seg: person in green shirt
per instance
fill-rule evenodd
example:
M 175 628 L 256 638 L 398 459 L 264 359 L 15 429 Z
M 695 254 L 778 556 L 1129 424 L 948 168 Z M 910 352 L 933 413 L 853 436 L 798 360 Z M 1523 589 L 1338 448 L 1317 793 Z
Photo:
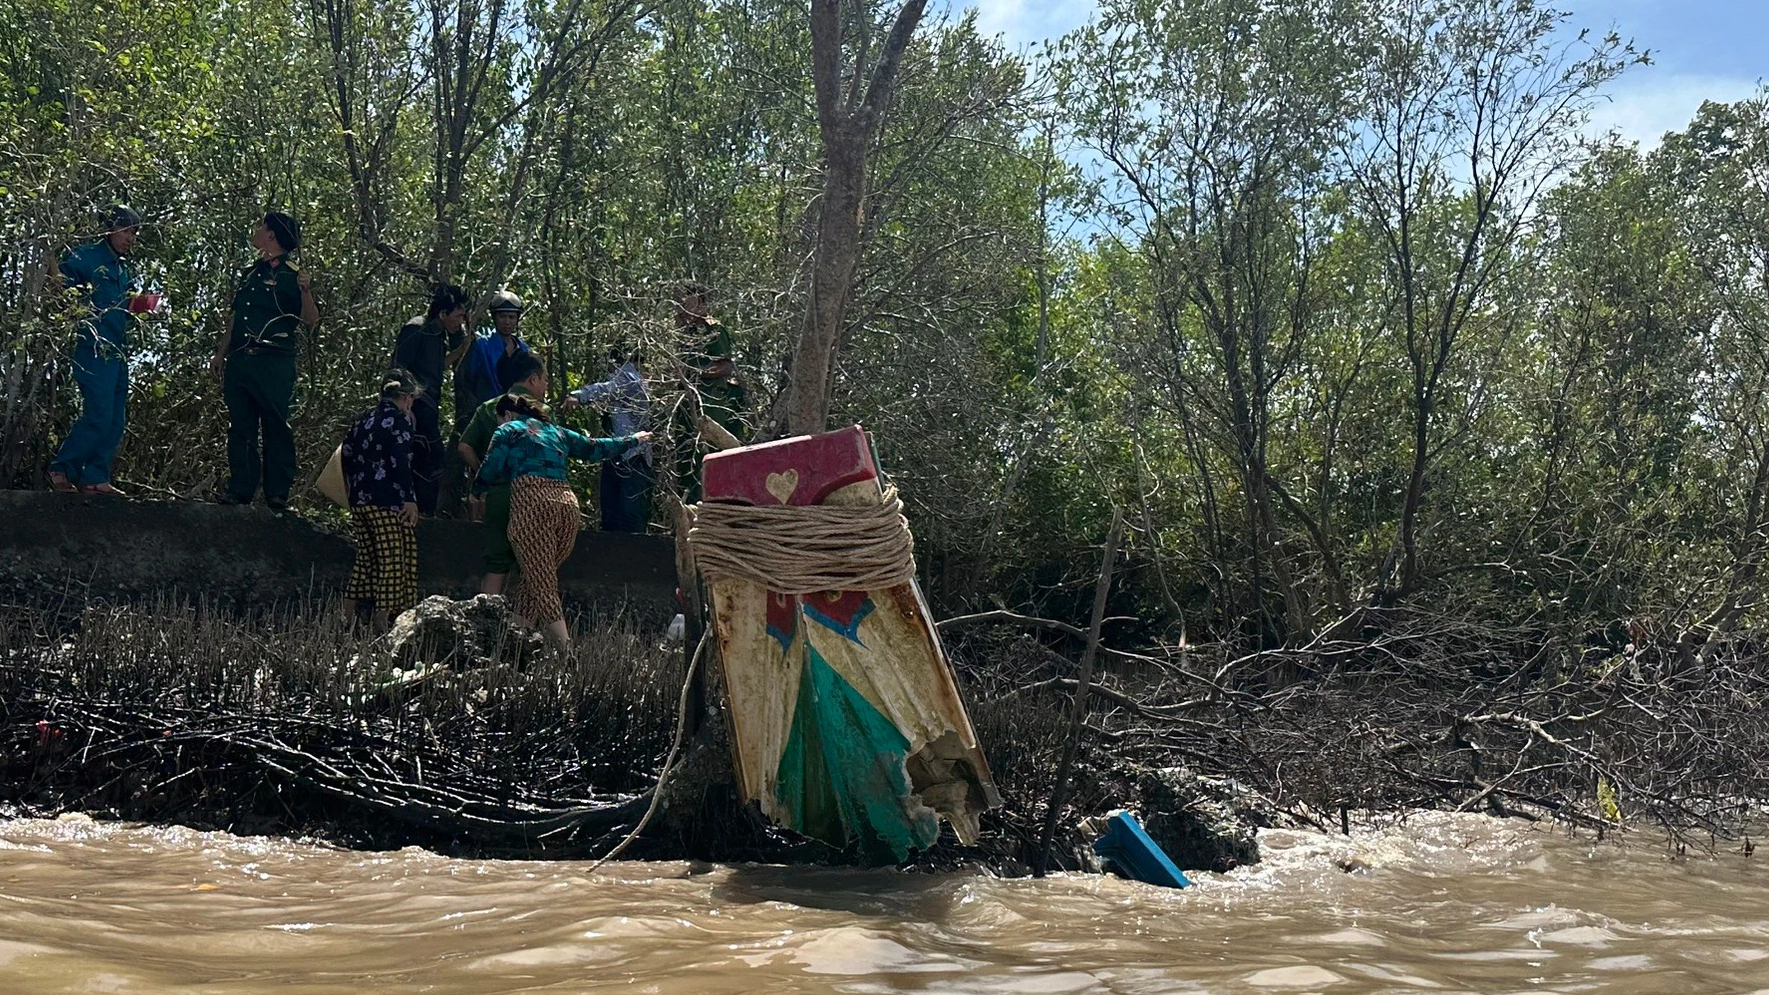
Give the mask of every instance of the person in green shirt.
M 689 374 L 689 383 L 699 391 L 704 413 L 740 440 L 746 439 L 750 429 L 745 419 L 748 409 L 747 391 L 738 373 L 734 358 L 734 338 L 729 328 L 708 314 L 706 289 L 698 284 L 686 284 L 681 290 L 675 322 L 680 353 Z
M 486 572 L 479 590 L 486 594 L 501 594 L 509 573 L 516 565 L 516 555 L 508 537 L 511 493 L 509 483 L 505 482 L 485 488 L 483 518 Z M 459 438 L 458 452 L 472 474 L 476 475 L 501 421 L 496 409 L 504 394 L 484 402 L 476 410 Z M 510 356 L 505 363 L 513 382 L 508 395 L 543 401 L 548 392 L 549 382 L 544 364 L 529 352 L 520 352 Z
M 729 328 L 707 314 L 707 289 L 695 282 L 681 286 L 675 318 L 676 343 L 685 381 L 698 395 L 703 413 L 741 442 L 748 439 L 750 429 L 745 418 L 748 411 L 748 397 L 734 360 L 734 338 Z M 702 456 L 698 442 L 699 432 L 687 406 L 679 408 L 672 435 L 675 440 L 674 461 L 678 488 L 685 501 L 694 502 L 700 499 L 700 468 Z
M 297 471 L 293 435 L 289 425 L 300 328 L 315 328 L 320 320 L 307 273 L 300 273 L 287 256 L 300 245 L 300 226 L 290 215 L 272 211 L 264 216 L 249 240 L 260 259 L 242 272 L 228 319 L 219 338 L 210 369 L 223 379 L 223 392 L 230 419 L 228 446 L 230 479 L 220 502 L 227 504 L 250 504 L 262 483 L 266 504 L 275 511 L 285 510 Z

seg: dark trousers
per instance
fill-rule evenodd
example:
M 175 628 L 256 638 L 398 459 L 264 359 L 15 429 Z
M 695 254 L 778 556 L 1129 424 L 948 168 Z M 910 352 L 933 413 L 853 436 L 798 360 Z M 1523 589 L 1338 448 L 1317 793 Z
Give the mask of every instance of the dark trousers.
M 603 464 L 600 481 L 601 526 L 603 531 L 630 533 L 644 533 L 649 519 L 649 500 L 653 482 L 653 471 L 648 461 L 635 459 L 628 461 L 608 461 Z
M 414 431 L 412 443 L 412 469 L 416 501 L 421 515 L 435 516 L 440 490 L 444 454 L 440 430 L 439 409 L 434 401 L 421 397 L 413 405 Z
M 485 510 L 483 524 L 484 552 L 484 564 L 487 573 L 503 575 L 512 571 L 518 563 L 509 536 L 511 497 L 511 488 L 508 483 L 491 487 L 484 492 Z
M 74 485 L 94 485 L 110 481 L 115 454 L 124 435 L 128 389 L 127 363 L 120 353 L 100 355 L 82 346 L 74 355 L 73 375 L 82 397 L 82 414 L 64 440 L 50 468 L 63 473 Z
M 228 447 L 230 472 L 229 495 L 242 502 L 252 501 L 261 482 L 267 502 L 287 503 L 297 471 L 293 436 L 289 421 L 296 368 L 294 356 L 265 353 L 250 353 L 242 350 L 228 355 L 222 389 L 230 420 Z
M 457 434 L 444 441 L 441 462 L 441 478 L 439 486 L 438 515 L 445 518 L 463 517 L 463 503 L 470 491 L 473 475 L 458 453 L 459 438 Z

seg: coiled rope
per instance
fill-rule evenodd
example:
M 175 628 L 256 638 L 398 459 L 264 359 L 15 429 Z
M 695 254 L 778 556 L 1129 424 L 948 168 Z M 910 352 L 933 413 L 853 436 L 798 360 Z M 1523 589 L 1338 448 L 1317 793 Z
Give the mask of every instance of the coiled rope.
M 894 486 L 886 489 L 877 505 L 756 506 L 707 502 L 692 507 L 693 523 L 688 539 L 697 569 L 710 580 L 745 579 L 782 594 L 806 594 L 825 591 L 862 591 L 886 589 L 911 581 L 915 574 L 912 534 L 902 512 L 902 502 Z

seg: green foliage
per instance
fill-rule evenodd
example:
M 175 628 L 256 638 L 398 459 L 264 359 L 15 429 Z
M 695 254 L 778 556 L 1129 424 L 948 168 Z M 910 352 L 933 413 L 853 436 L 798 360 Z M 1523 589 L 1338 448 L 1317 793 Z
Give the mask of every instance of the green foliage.
M 1161 4 L 1104 3 L 1099 20 L 1064 40 L 1056 68 L 1060 114 L 1098 166 L 1094 199 L 1084 208 L 1099 229 L 1081 273 L 1091 305 L 1078 316 L 1112 352 L 1123 417 L 1142 456 L 1117 477 L 1138 480 L 1146 519 L 1142 550 L 1163 565 L 1168 614 L 1191 613 L 1174 591 L 1208 590 L 1191 625 L 1271 642 L 1306 643 L 1357 608 L 1413 600 L 1501 622 L 1529 618 L 1560 632 L 1602 629 L 1632 619 L 1684 650 L 1742 622 L 1754 600 L 1765 499 L 1762 397 L 1764 198 L 1739 195 L 1763 183 L 1764 103 L 1705 108 L 1692 128 L 1653 154 L 1580 142 L 1586 107 L 1638 55 L 1617 37 L 1570 36 L 1554 9 L 1498 0 L 1412 5 L 1195 0 Z
M 1689 654 L 1753 618 L 1769 493 L 1769 96 L 1704 109 L 1656 151 L 1580 140 L 1584 110 L 1636 55 L 1618 39 L 1570 35 L 1563 14 L 1522 0 L 1175 0 L 1107 0 L 1095 21 L 1034 59 L 1012 55 L 962 14 L 918 31 L 869 159 L 861 257 L 834 379 L 834 411 L 870 426 L 910 508 L 930 593 L 952 608 L 1002 602 L 1079 615 L 1114 504 L 1135 527 L 1121 608 L 1147 619 L 1149 634 L 1306 643 L 1358 608 L 1410 601 L 1573 633 L 1642 619 Z M 94 209 L 124 199 L 148 217 L 137 255 L 171 310 L 140 326 L 122 481 L 150 490 L 205 497 L 224 473 L 219 388 L 205 372 L 253 221 L 269 206 L 300 216 L 324 323 L 303 354 L 297 427 L 303 465 L 315 471 L 380 371 L 399 323 L 423 307 L 427 280 L 446 275 L 478 294 L 506 285 L 532 302 L 524 332 L 545 347 L 560 386 L 599 376 L 614 341 L 648 346 L 663 405 L 676 398 L 669 302 L 679 280 L 710 284 L 715 312 L 734 329 L 759 422 L 786 381 L 782 363 L 804 323 L 822 180 L 805 9 L 779 0 L 416 3 L 13 0 L 0 8 L 0 477 L 32 487 L 76 409 L 64 358 L 78 303 L 44 280 L 51 259 L 94 232 Z

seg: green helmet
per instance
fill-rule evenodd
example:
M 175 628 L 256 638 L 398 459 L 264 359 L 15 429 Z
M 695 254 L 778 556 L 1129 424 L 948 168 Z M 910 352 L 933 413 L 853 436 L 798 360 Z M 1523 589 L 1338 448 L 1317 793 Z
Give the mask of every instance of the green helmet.
M 491 313 L 508 312 L 522 313 L 525 309 L 524 303 L 520 297 L 508 290 L 501 290 L 492 295 L 492 301 L 487 310 Z

